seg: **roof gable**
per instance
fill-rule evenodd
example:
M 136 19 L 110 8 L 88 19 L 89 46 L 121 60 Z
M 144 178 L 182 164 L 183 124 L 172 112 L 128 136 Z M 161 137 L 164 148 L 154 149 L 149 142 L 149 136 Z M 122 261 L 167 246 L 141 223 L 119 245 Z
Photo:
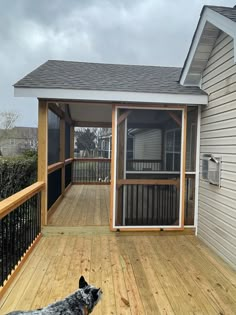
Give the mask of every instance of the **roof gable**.
M 234 51 L 235 53 L 236 43 L 236 8 L 221 7 L 213 6 L 204 6 L 195 32 L 192 41 L 191 45 L 180 76 L 180 84 L 187 86 L 200 86 L 201 78 L 203 72 L 210 56 L 212 50 L 218 37 L 220 32 L 223 31 L 234 39 Z M 234 59 L 236 62 L 236 54 L 234 53 Z

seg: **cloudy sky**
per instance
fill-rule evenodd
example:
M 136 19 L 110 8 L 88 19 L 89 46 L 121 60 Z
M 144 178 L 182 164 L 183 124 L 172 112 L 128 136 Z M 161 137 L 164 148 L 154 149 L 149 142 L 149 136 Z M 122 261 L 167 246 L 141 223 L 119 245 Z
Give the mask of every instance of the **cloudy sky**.
M 0 112 L 7 111 L 14 111 L 20 115 L 16 125 L 25 126 L 37 126 L 37 100 L 32 98 L 14 98 L 13 93 L 13 84 L 25 75 L 49 59 L 71 60 L 93 62 L 133 64 L 175 66 L 182 67 L 185 58 L 203 5 L 208 4 L 234 7 L 236 0 L 215 0 L 211 1 L 195 0 L 55 0 L 51 1 L 47 0 L 34 1 L 30 0 L 0 0 Z

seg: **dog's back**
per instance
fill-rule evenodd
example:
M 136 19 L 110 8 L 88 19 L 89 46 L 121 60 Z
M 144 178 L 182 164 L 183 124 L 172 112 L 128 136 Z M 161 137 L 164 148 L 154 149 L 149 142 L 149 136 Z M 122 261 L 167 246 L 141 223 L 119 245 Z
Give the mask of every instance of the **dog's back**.
M 86 315 L 92 312 L 93 309 L 100 299 L 102 294 L 102 292 L 100 289 L 90 285 L 86 281 L 82 275 L 79 281 L 79 290 L 75 291 L 75 292 L 64 299 L 51 304 L 43 308 L 35 310 L 29 311 L 14 311 L 5 315 L 22 315 L 26 314 L 31 315 Z

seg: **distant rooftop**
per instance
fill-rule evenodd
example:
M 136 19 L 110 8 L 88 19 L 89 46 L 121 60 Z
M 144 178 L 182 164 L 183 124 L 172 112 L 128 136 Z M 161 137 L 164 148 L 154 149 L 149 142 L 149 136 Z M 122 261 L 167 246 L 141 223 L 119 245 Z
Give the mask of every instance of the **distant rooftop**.
M 13 86 L 17 88 L 31 88 L 54 89 L 94 90 L 105 91 L 135 92 L 148 93 L 160 93 L 202 95 L 206 94 L 197 87 L 188 87 L 180 85 L 178 81 L 181 73 L 181 68 L 173 67 L 167 67 L 135 65 L 108 64 L 102 63 L 94 63 L 67 61 L 49 60 L 27 75 Z

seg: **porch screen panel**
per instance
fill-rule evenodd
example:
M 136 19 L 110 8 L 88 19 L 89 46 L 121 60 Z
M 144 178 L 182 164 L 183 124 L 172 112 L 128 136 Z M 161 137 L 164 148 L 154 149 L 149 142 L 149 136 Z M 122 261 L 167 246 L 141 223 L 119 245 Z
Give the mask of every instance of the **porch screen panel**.
M 189 109 L 188 107 L 187 120 L 187 134 L 186 153 L 186 171 L 189 172 L 194 172 L 196 167 L 196 150 L 197 130 L 197 126 L 198 108 L 196 107 L 190 107 Z
M 182 127 L 182 110 L 126 109 L 122 109 L 125 120 L 117 126 L 117 177 L 118 185 L 117 212 L 122 214 L 121 219 L 116 221 L 116 225 L 129 226 L 178 226 L 180 217 L 180 181 L 181 159 Z M 123 114 L 120 110 L 118 119 Z M 125 181 L 119 181 L 122 177 Z M 123 137 L 123 130 L 125 130 L 125 134 Z M 123 150 L 123 143 L 126 145 Z
M 48 112 L 48 165 L 50 165 L 56 163 L 60 161 L 60 118 L 54 113 L 50 110 Z
M 65 159 L 71 158 L 70 157 L 70 125 L 67 123 L 65 123 Z

